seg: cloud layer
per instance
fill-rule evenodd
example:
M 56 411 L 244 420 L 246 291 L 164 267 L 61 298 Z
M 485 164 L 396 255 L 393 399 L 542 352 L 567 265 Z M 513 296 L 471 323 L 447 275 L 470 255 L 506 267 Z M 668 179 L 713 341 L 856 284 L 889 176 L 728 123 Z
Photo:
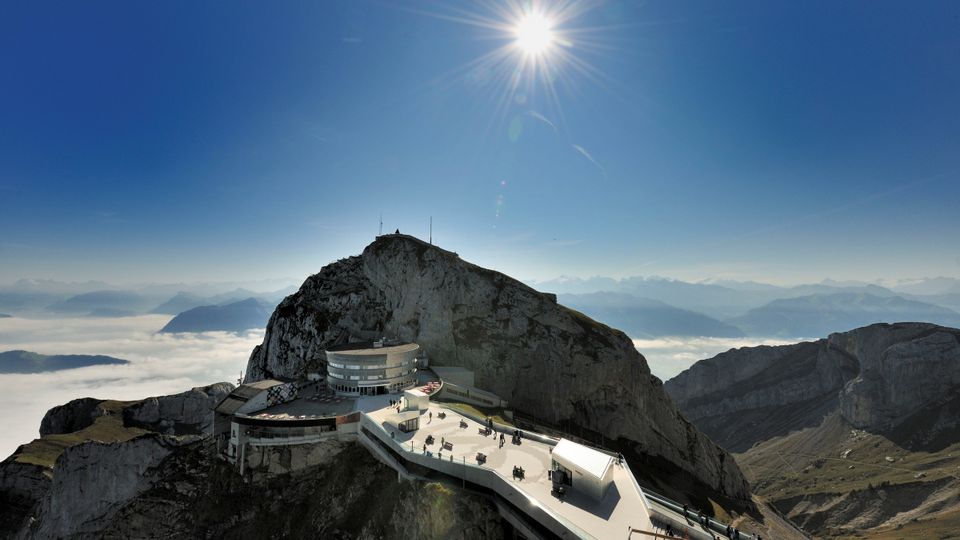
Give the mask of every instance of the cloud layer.
M 0 320 L 0 351 L 22 349 L 45 354 L 104 354 L 129 360 L 131 364 L 120 366 L 96 366 L 50 373 L 0 375 L 0 406 L 6 414 L 4 428 L 0 433 L 0 458 L 9 455 L 20 445 L 37 437 L 40 420 L 49 408 L 79 397 L 92 397 L 127 400 L 180 392 L 192 387 L 220 381 L 236 382 L 253 347 L 262 342 L 263 330 L 240 335 L 221 332 L 193 334 L 156 334 L 169 320 L 170 316 L 150 315 L 136 317 L 95 319 L 81 318 L 37 320 L 14 318 Z M 794 343 L 799 340 L 739 339 L 697 337 L 691 338 L 676 337 L 633 341 L 646 358 L 653 373 L 664 380 L 674 376 L 697 361 L 737 347 Z
M 91 397 L 127 400 L 180 392 L 193 387 L 220 381 L 236 382 L 253 347 L 262 341 L 263 330 L 239 335 L 221 332 L 193 334 L 159 334 L 155 332 L 171 319 L 163 314 L 135 317 L 96 319 L 0 319 L 0 351 L 20 349 L 46 354 L 103 354 L 129 360 L 129 366 L 97 366 L 49 373 L 0 375 L 0 407 L 5 413 L 4 429 L 0 433 L 0 458 L 9 455 L 20 445 L 37 437 L 40 420 L 49 408 L 80 397 Z
M 633 339 L 634 345 L 646 358 L 652 373 L 664 381 L 678 374 L 689 367 L 698 360 L 710 358 L 722 352 L 735 348 L 765 345 L 782 345 L 795 343 L 802 340 L 800 338 L 784 340 L 756 338 L 722 338 L 700 337 L 665 337 L 654 339 Z

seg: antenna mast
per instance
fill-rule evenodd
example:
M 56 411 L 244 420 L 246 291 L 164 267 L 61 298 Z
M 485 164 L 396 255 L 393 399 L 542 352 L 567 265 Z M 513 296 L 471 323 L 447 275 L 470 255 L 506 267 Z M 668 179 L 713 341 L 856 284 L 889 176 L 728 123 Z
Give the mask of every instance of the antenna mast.
M 432 216 L 430 216 L 429 227 L 429 242 L 432 246 Z
M 380 214 L 379 227 L 379 229 L 378 236 L 382 236 L 382 227 L 383 223 L 382 218 L 382 211 Z

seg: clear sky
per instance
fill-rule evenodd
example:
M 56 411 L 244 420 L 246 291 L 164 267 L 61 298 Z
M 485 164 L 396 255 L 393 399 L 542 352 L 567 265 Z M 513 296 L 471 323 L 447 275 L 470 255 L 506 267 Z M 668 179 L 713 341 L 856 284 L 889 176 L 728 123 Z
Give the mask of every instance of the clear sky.
M 387 2 L 124 2 L 12 2 L 0 18 L 0 283 L 23 277 L 122 281 L 243 280 L 306 275 L 337 258 L 359 252 L 376 234 L 381 213 L 385 228 L 426 237 L 431 214 L 436 242 L 476 262 L 528 280 L 567 275 L 662 275 L 687 279 L 736 278 L 780 282 L 960 275 L 960 2 L 573 2 L 551 30 L 555 42 L 537 60 L 550 66 L 550 78 L 520 68 L 515 91 L 509 88 L 521 57 L 510 32 L 475 24 L 490 19 L 509 26 L 502 4 Z M 507 51 L 498 63 L 477 61 L 497 50 Z

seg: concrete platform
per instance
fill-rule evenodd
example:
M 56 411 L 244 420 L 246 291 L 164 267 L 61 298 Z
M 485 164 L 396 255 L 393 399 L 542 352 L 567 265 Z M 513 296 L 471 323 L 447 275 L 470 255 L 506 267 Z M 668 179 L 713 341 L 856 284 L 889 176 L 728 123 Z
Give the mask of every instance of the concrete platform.
M 484 436 L 478 431 L 484 426 L 449 409 L 431 403 L 430 408 L 420 416 L 420 429 L 411 433 L 393 432 L 392 441 L 407 452 L 424 455 L 424 445 L 429 434 L 435 438 L 434 444 L 426 446 L 427 455 L 436 459 L 456 463 L 478 465 L 476 457 L 478 451 L 487 455 L 486 463 L 479 465 L 496 473 L 500 481 L 509 483 L 538 504 L 558 514 L 595 538 L 628 538 L 630 528 L 653 530 L 644 496 L 626 468 L 615 464 L 614 482 L 602 500 L 597 501 L 571 489 L 562 500 L 551 494 L 552 484 L 547 475 L 551 462 L 552 445 L 524 438 L 519 445 L 510 444 L 512 432 L 505 433 L 505 444 L 500 448 L 499 436 Z M 369 418 L 390 431 L 385 419 L 397 410 L 387 408 L 367 412 Z M 513 466 L 521 466 L 526 472 L 523 480 L 513 478 Z M 453 444 L 452 450 L 440 450 L 443 441 Z M 439 412 L 447 413 L 445 420 L 438 417 Z M 461 420 L 466 422 L 467 428 L 460 427 Z

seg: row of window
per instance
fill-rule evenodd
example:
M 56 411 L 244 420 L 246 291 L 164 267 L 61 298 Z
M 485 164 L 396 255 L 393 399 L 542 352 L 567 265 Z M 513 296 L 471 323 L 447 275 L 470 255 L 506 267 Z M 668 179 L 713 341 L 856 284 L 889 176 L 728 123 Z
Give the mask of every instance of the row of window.
M 412 369 L 405 372 L 402 372 L 396 375 L 389 376 L 383 375 L 374 375 L 363 377 L 359 375 L 354 375 L 344 376 L 344 374 L 330 372 L 331 377 L 343 380 L 350 380 L 354 381 L 365 380 L 381 380 L 390 379 L 407 376 L 415 373 L 416 369 Z
M 328 362 L 327 365 L 334 368 L 359 370 L 366 369 L 384 369 L 415 365 L 415 361 L 411 360 L 412 361 L 407 361 L 385 364 L 344 364 L 333 362 Z

